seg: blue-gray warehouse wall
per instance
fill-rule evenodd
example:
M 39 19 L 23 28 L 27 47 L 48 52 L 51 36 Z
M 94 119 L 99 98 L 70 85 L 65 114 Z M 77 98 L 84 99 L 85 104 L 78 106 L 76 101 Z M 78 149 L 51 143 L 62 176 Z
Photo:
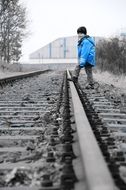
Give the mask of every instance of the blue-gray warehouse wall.
M 63 59 L 61 58 L 65 59 L 74 58 L 76 59 L 77 55 L 77 51 L 76 47 L 77 43 L 77 36 L 70 36 L 72 37 L 67 37 L 59 38 L 43 47 L 34 52 L 30 54 L 30 59 Z

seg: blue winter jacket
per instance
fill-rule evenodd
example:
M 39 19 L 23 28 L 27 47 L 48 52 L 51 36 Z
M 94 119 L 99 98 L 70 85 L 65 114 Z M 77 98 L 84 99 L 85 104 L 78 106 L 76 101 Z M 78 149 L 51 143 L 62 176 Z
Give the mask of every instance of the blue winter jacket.
M 83 68 L 86 64 L 90 64 L 90 65 L 94 66 L 96 65 L 95 58 L 95 42 L 93 38 L 89 36 L 85 36 L 79 40 L 78 43 L 78 59 L 80 67 Z

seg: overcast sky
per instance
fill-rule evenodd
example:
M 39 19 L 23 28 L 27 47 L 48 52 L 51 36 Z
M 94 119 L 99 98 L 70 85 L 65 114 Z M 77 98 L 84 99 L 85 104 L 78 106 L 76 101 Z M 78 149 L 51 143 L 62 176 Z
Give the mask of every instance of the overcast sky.
M 111 36 L 116 33 L 120 31 L 121 27 L 122 29 L 126 28 L 126 22 L 125 24 L 126 14 L 126 0 L 20 0 L 27 9 L 27 17 L 30 22 L 28 28 L 31 34 L 28 38 L 24 40 L 23 44 L 22 49 L 23 56 L 21 60 L 25 62 L 28 58 L 29 54 L 44 46 L 50 42 L 58 38 L 67 36 L 71 36 L 76 35 L 76 31 L 78 27 L 83 26 L 87 26 L 88 34 L 94 36 Z

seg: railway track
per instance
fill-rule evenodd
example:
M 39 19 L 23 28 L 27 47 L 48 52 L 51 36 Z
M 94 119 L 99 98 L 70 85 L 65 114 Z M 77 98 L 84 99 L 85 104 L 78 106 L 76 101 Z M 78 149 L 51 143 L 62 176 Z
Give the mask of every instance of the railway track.
M 30 189 L 37 189 L 42 186 L 48 186 L 49 182 L 44 182 L 44 175 L 46 180 L 50 176 L 45 173 L 54 172 L 55 167 L 48 165 L 51 163 L 46 161 L 49 161 L 50 157 L 49 155 L 53 153 L 47 145 L 53 143 L 53 137 L 51 140 L 50 134 L 51 134 L 53 125 L 50 124 L 51 118 L 55 113 L 57 104 L 57 100 L 59 96 L 59 85 L 61 85 L 62 79 L 61 75 L 56 76 L 51 72 L 44 72 L 43 74 L 25 78 L 18 80 L 15 76 L 14 81 L 10 80 L 8 84 L 4 84 L 2 91 L 1 89 L 0 104 L 0 189 L 28 189 L 28 185 Z M 57 163 L 57 169 L 59 166 Z M 43 185 L 40 184 L 41 181 Z
M 126 189 L 125 143 L 125 134 L 126 114 L 120 112 L 119 108 L 117 109 L 114 103 L 108 100 L 101 92 L 98 86 L 93 90 L 86 90 L 82 80 L 77 85 L 66 79 L 71 77 L 69 71 L 56 73 L 53 71 L 35 76 L 24 78 L 20 80 L 15 79 L 2 87 L 0 99 L 0 189 L 13 190 L 66 190 L 122 190 Z
M 46 72 L 51 71 L 49 69 L 47 70 L 41 70 L 29 72 L 22 74 L 8 77 L 0 79 L 0 87 L 3 87 L 9 83 L 13 83 L 14 81 L 19 80 L 23 78 L 32 77 L 40 74 Z
M 98 83 L 94 89 L 95 90 L 89 89 L 84 89 L 85 84 L 81 82 L 80 84 L 75 84 L 78 93 L 84 108 L 87 117 L 89 122 L 90 127 L 92 129 L 101 151 L 105 162 L 100 164 L 100 157 L 98 152 L 97 154 L 94 146 L 95 142 L 91 142 L 91 139 L 89 133 L 90 129 L 84 130 L 82 137 L 82 150 L 84 145 L 84 139 L 86 139 L 85 142 L 86 146 L 83 152 L 84 152 L 84 163 L 86 159 L 88 160 L 86 166 L 87 171 L 87 175 L 89 175 L 89 189 L 95 189 L 120 189 L 124 190 L 126 187 L 126 180 L 125 176 L 126 172 L 125 147 L 125 140 L 126 114 L 121 112 L 120 110 L 114 102 L 107 99 L 104 94 L 100 90 Z M 88 124 L 83 120 L 84 125 L 83 126 L 87 128 Z M 80 131 L 79 139 L 82 132 Z M 103 165 L 107 166 L 103 169 Z M 110 181 L 107 184 L 106 180 Z M 82 128 L 82 121 L 80 126 Z M 103 185 L 101 187 L 101 180 Z M 106 173 L 105 170 L 109 170 Z M 93 184 L 95 180 L 96 184 Z M 89 162 L 91 158 L 91 163 Z M 87 147 L 87 152 L 86 150 Z M 93 172 L 92 170 L 93 167 Z

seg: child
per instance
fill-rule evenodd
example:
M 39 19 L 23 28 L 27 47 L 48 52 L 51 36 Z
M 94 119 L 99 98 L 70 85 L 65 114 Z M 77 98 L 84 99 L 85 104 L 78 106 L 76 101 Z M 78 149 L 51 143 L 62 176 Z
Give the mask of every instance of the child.
M 79 74 L 81 69 L 84 68 L 87 75 L 87 79 L 88 83 L 86 87 L 87 89 L 90 88 L 95 88 L 92 86 L 94 86 L 92 70 L 92 67 L 95 66 L 95 43 L 93 38 L 87 35 L 87 30 L 84 26 L 77 28 L 78 40 L 78 64 L 75 68 L 72 79 L 75 82 L 79 81 L 78 80 Z

